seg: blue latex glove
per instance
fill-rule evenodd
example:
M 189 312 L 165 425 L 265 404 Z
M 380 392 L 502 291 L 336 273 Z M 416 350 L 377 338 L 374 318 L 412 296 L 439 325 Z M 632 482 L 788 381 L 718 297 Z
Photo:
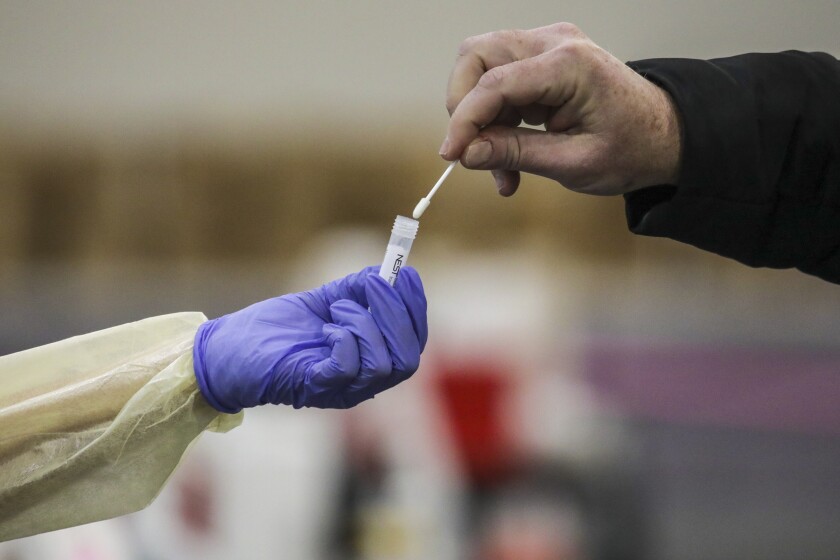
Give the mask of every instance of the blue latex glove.
M 291 405 L 295 407 L 349 408 L 409 378 L 416 370 L 428 336 L 425 295 L 419 276 L 411 266 L 402 268 L 394 288 L 377 275 L 378 267 L 369 267 L 313 290 L 270 299 L 202 324 L 195 337 L 194 368 L 199 387 L 206 400 L 219 411 L 233 413 L 243 408 L 269 403 Z

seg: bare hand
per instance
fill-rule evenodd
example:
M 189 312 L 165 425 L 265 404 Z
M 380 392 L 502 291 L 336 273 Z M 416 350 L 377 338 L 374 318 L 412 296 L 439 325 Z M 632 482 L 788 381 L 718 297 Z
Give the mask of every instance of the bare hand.
M 675 182 L 679 171 L 680 137 L 678 114 L 668 94 L 642 77 L 594 43 L 573 24 L 561 23 L 526 31 L 501 31 L 470 38 L 463 42 L 448 85 L 447 104 L 451 117 L 441 156 L 450 161 L 459 158 L 466 168 L 492 170 L 500 194 L 510 196 L 517 190 L 522 171 L 554 179 L 574 191 L 600 195 L 621 194 L 647 186 Z M 544 125 L 545 131 L 518 127 L 522 121 L 532 125 Z

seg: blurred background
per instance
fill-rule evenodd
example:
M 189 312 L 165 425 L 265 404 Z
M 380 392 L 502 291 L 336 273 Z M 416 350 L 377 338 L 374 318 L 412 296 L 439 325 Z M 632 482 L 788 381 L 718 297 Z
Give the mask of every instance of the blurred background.
M 227 434 L 202 436 L 151 508 L 131 516 L 0 545 L 0 559 L 421 559 L 518 560 L 777 558 L 837 559 L 840 549 L 840 287 L 791 271 L 754 270 L 667 240 L 635 237 L 626 231 L 622 201 L 574 195 L 547 181 L 528 176 L 515 198 L 501 199 L 487 174 L 456 169 L 424 218 L 410 261 L 422 274 L 428 295 L 431 338 L 420 370 L 410 382 L 347 412 L 266 408 L 249 411 L 243 426 Z M 293 2 L 258 0 L 231 2 L 0 1 L 0 354 L 158 314 L 199 309 L 212 318 L 276 294 L 305 289 L 380 261 L 395 214 L 408 214 L 445 168 L 437 153 L 448 120 L 443 101 L 448 74 L 462 39 L 489 31 L 571 21 L 622 60 L 669 56 L 709 58 L 750 51 L 821 50 L 840 56 L 838 0 L 557 1 Z

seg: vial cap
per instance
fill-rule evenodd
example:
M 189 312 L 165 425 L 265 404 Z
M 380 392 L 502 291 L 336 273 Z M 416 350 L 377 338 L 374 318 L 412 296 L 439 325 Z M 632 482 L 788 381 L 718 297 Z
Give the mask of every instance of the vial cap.
M 392 229 L 392 233 L 411 239 L 415 239 L 419 226 L 419 221 L 414 219 L 398 215 L 395 220 L 394 225 Z

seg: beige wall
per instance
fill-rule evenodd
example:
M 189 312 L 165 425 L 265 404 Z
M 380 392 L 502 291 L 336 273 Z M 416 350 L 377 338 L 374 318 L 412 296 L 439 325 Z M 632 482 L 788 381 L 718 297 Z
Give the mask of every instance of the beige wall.
M 663 56 L 712 57 L 752 50 L 773 51 L 785 49 L 826 50 L 840 56 L 840 3 L 836 0 L 640 0 L 636 1 L 556 0 L 517 1 L 486 0 L 402 2 L 386 1 L 299 1 L 175 2 L 158 0 L 142 2 L 1 0 L 0 11 L 0 120 L 73 124 L 122 130 L 129 125 L 145 128 L 182 121 L 247 126 L 302 121 L 312 126 L 328 114 L 329 126 L 340 132 L 366 127 L 373 119 L 401 127 L 406 123 L 439 132 L 446 121 L 441 105 L 447 76 L 459 41 L 468 36 L 505 27 L 529 28 L 564 20 L 575 22 L 594 39 L 623 59 Z

